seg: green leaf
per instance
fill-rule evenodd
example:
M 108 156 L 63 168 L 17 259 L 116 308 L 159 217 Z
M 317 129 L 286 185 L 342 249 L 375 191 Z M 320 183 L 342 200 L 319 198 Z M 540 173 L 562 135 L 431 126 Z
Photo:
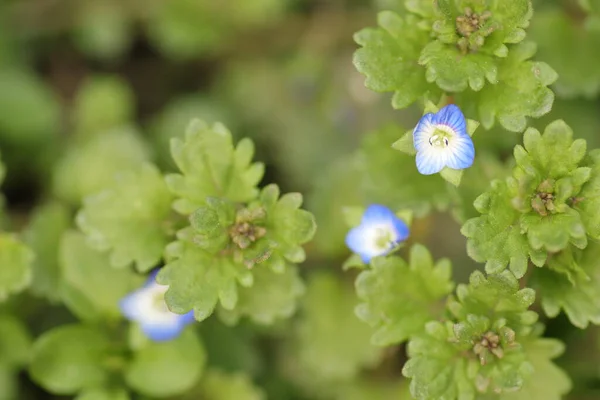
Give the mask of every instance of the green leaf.
M 126 390 L 120 388 L 116 389 L 110 388 L 111 389 L 103 388 L 99 389 L 97 388 L 82 391 L 74 400 L 129 400 L 130 398 Z
M 266 400 L 266 395 L 259 387 L 255 386 L 249 376 L 241 372 L 230 373 L 226 373 L 216 369 L 210 369 L 205 374 L 201 382 L 199 392 L 203 400 L 228 400 L 232 399 L 241 400 Z
M 324 272 L 311 274 L 307 287 L 307 292 L 303 299 L 301 314 L 290 347 L 293 358 L 293 371 L 301 377 L 306 375 L 311 382 L 345 382 L 353 380 L 359 373 L 362 368 L 376 365 L 379 360 L 381 350 L 367 343 L 372 331 L 367 325 L 359 321 L 354 314 L 353 309 L 357 300 L 353 291 L 332 274 Z
M 67 307 L 81 319 L 88 321 L 98 321 L 106 318 L 118 320 L 122 317 L 118 305 L 119 301 L 131 291 L 138 288 L 143 281 L 143 277 L 138 276 L 128 269 L 115 269 L 110 266 L 108 255 L 95 251 L 89 247 L 83 235 L 74 231 L 68 231 L 62 235 L 59 250 L 59 260 L 62 276 L 61 296 Z
M 478 119 L 486 129 L 491 129 L 496 119 L 507 131 L 522 132 L 527 127 L 527 117 L 539 118 L 550 111 L 554 100 L 554 93 L 547 87 L 557 79 L 557 73 L 544 62 L 527 61 L 535 52 L 535 46 L 531 43 L 522 43 L 513 48 L 508 57 L 500 62 L 498 68 L 498 83 L 494 85 L 487 85 L 480 91 L 475 93 L 467 92 L 456 95 L 456 103 L 465 106 L 465 113 L 478 115 Z M 469 106 L 470 105 L 477 105 L 476 109 Z
M 32 340 L 29 332 L 22 322 L 13 316 L 8 314 L 0 314 L 0 353 L 2 357 L 0 364 L 4 367 L 11 369 L 15 369 L 23 366 L 27 364 L 30 358 Z
M 511 392 L 519 389 L 532 372 L 532 366 L 526 359 L 526 355 L 521 345 L 515 341 L 514 331 L 499 321 L 493 324 L 486 317 L 470 315 L 468 320 L 454 324 L 448 321 L 444 324 L 436 321 L 428 322 L 425 331 L 411 340 L 408 346 L 409 359 L 403 369 L 403 375 L 411 379 L 410 390 L 414 399 L 473 399 L 478 394 Z M 495 343 L 493 353 L 485 344 L 491 341 Z
M 427 83 L 425 76 L 425 69 L 417 64 L 421 50 L 428 41 L 428 33 L 418 28 L 418 19 L 412 16 L 401 17 L 390 11 L 383 11 L 378 16 L 378 22 L 379 28 L 367 28 L 355 34 L 354 39 L 362 48 L 356 51 L 354 58 L 354 64 L 358 71 L 366 76 L 365 84 L 369 89 L 379 92 L 395 92 L 392 102 L 393 108 L 405 108 L 423 96 L 434 97 L 439 94 L 439 90 L 433 85 Z
M 411 248 L 409 265 L 398 257 L 379 257 L 372 260 L 371 269 L 363 270 L 356 280 L 356 288 L 358 296 L 362 302 L 355 310 L 359 318 L 373 326 L 376 330 L 371 339 L 372 344 L 381 346 L 400 343 L 422 331 L 426 322 L 439 316 L 437 304 L 453 290 L 453 284 L 451 278 L 451 265 L 448 259 L 442 259 L 435 263 L 427 249 L 423 246 L 416 244 Z
M 112 185 L 114 178 L 117 173 L 138 168 L 149 158 L 147 146 L 142 140 L 137 131 L 127 126 L 100 133 L 83 142 L 79 142 L 72 145 L 57 165 L 54 172 L 53 183 L 54 191 L 58 197 L 73 203 L 79 203 L 88 195 L 95 194 Z
M 522 267 L 523 263 L 527 263 L 528 257 L 534 258 L 534 250 L 530 249 L 526 236 L 522 234 L 517 222 L 520 214 L 511 204 L 511 196 L 505 182 L 498 180 L 493 182 L 491 191 L 483 194 L 475 200 L 475 205 L 482 214 L 481 216 L 467 220 L 461 229 L 461 233 L 468 238 L 467 245 L 467 251 L 470 257 L 479 262 L 486 262 L 486 273 L 497 273 L 503 270 L 510 264 L 513 271 L 520 279 L 525 272 Z
M 590 322 L 594 324 L 600 324 L 600 266 L 598 262 L 600 255 L 600 245 L 595 242 L 591 242 L 585 250 L 565 250 L 549 259 L 548 264 L 549 268 L 535 269 L 531 279 L 531 284 L 538 292 L 544 312 L 550 317 L 556 317 L 562 309 L 565 312 L 572 324 L 582 329 L 586 328 Z M 569 277 L 560 271 L 561 264 L 565 264 L 568 269 L 581 271 Z
M 113 75 L 99 75 L 86 79 L 76 95 L 72 118 L 76 133 L 86 138 L 101 134 L 105 131 L 120 127 L 127 124 L 133 120 L 135 109 L 134 93 L 126 81 Z M 107 7 L 98 7 L 102 9 Z
M 258 191 L 256 186 L 263 176 L 264 166 L 260 163 L 252 163 L 252 157 L 254 153 L 254 144 L 248 139 L 244 139 L 234 148 L 231 133 L 222 125 L 217 123 L 211 127 L 199 120 L 195 120 L 189 125 L 186 135 L 185 141 L 174 137 L 171 142 L 171 153 L 182 174 L 171 174 L 166 177 L 168 186 L 172 193 L 178 197 L 174 204 L 174 209 L 183 214 L 189 214 L 205 203 L 206 197 L 218 197 L 227 199 L 233 202 L 247 202 L 257 197 Z
M 41 335 L 34 344 L 33 351 L 33 357 L 29 371 L 33 380 L 50 392 L 56 394 L 74 394 L 84 389 L 96 387 L 107 378 L 107 372 L 103 369 L 102 361 L 110 347 L 109 339 L 100 331 L 96 328 L 87 327 L 82 325 L 63 325 Z
M 585 164 L 591 168 L 591 177 L 582 187 L 580 192 L 573 198 L 573 208 L 580 213 L 582 222 L 584 224 L 586 233 L 592 238 L 596 239 L 600 239 L 600 213 L 597 211 L 600 210 L 600 151 L 595 150 L 590 152 Z
M 296 310 L 298 299 L 305 293 L 305 288 L 296 266 L 290 266 L 280 273 L 276 273 L 266 267 L 260 266 L 253 270 L 254 284 L 250 287 L 239 287 L 238 292 L 238 305 L 232 310 L 221 309 L 220 315 L 222 319 L 235 323 L 243 316 L 248 316 L 253 322 L 266 325 L 272 324 L 277 320 L 291 317 Z
M 20 292 L 26 288 L 32 281 L 32 276 L 31 265 L 34 259 L 34 254 L 30 248 L 17 239 L 15 235 L 7 233 L 0 233 L 0 267 L 0 301 L 4 300 L 11 294 Z
M 440 176 L 445 180 L 453 185 L 457 187 L 460 185 L 464 171 L 462 170 L 457 170 L 446 167 L 440 171 Z
M 146 395 L 156 397 L 169 397 L 185 393 L 197 383 L 203 371 L 206 360 L 205 351 L 196 334 L 191 330 L 185 330 L 178 338 L 165 342 L 147 342 L 146 346 L 134 352 L 133 359 L 125 372 L 125 379 L 128 385 L 137 392 Z
M 34 294 L 45 297 L 52 301 L 57 301 L 60 297 L 59 289 L 60 281 L 60 274 L 58 258 L 58 251 L 61 235 L 69 228 L 71 221 L 71 217 L 68 209 L 63 204 L 56 202 L 52 202 L 43 205 L 34 210 L 30 223 L 24 233 L 24 240 L 31 248 L 36 255 L 32 263 L 33 277 L 30 289 Z
M 532 365 L 534 373 L 525 382 L 522 388 L 518 391 L 514 393 L 507 393 L 502 395 L 501 400 L 561 400 L 571 389 L 571 381 L 566 373 L 550 361 L 564 353 L 564 344 L 556 339 L 532 337 L 524 339 L 523 346 L 528 362 Z
M 253 281 L 252 273 L 242 264 L 237 264 L 228 258 L 215 256 L 187 241 L 177 241 L 168 245 L 166 251 L 167 264 L 161 270 L 157 278 L 160 283 L 170 286 L 165 295 L 165 300 L 171 310 L 176 313 L 183 314 L 193 309 L 197 320 L 202 321 L 211 315 L 219 301 L 224 308 L 230 310 L 234 308 L 238 301 L 237 281 L 249 287 Z
M 114 183 L 99 194 L 87 197 L 77 217 L 77 224 L 87 236 L 89 245 L 100 251 L 111 250 L 110 263 L 116 267 L 124 267 L 134 263 L 139 271 L 147 271 L 158 264 L 162 256 L 164 247 L 169 241 L 169 222 L 172 198 L 160 172 L 152 164 L 146 164 L 134 171 L 128 171 L 117 175 Z
M 529 334 L 538 317 L 536 313 L 528 310 L 535 300 L 535 291 L 529 288 L 520 289 L 518 281 L 511 272 L 505 270 L 501 273 L 485 276 L 482 272 L 476 271 L 471 274 L 468 284 L 458 284 L 456 291 L 456 295 L 449 298 L 447 305 L 448 309 L 454 317 L 460 320 L 466 320 L 471 315 L 484 315 L 493 320 L 503 320 L 514 331 L 519 335 Z

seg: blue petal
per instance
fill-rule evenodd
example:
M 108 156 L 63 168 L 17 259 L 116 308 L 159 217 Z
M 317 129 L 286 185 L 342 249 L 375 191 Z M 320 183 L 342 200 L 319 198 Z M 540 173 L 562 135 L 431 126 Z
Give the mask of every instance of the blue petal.
M 396 243 L 397 244 L 407 239 L 410 233 L 408 226 L 399 218 L 395 217 L 393 223 L 394 228 L 397 236 Z
M 183 329 L 185 328 L 186 324 L 182 324 L 178 319 L 174 319 L 171 323 L 154 324 L 144 323 L 140 323 L 140 326 L 145 335 L 150 339 L 157 342 L 162 341 L 166 341 L 171 340 L 179 336 Z
M 453 104 L 451 104 L 442 108 L 439 112 L 435 114 L 434 119 L 434 124 L 440 124 L 448 126 L 454 130 L 459 136 L 467 135 L 468 137 L 466 120 L 462 112 L 459 107 Z
M 446 164 L 449 168 L 456 169 L 464 169 L 470 167 L 474 163 L 475 151 L 474 146 L 471 138 L 468 135 L 459 137 L 453 138 L 451 146 L 448 149 L 450 154 L 449 155 Z
M 376 204 L 373 204 L 368 206 L 364 213 L 362 218 L 361 225 L 379 224 L 389 222 L 397 218 L 393 211 L 385 206 Z
M 181 315 L 180 322 L 181 324 L 186 325 L 196 322 L 196 320 L 194 316 L 194 312 L 192 311 L 188 312 L 188 313 Z
M 345 238 L 345 242 L 348 248 L 354 252 L 358 254 L 365 263 L 369 263 L 370 259 L 375 255 L 370 251 L 370 247 L 366 240 L 364 232 L 366 227 L 362 224 L 350 230 Z
M 145 288 L 154 284 L 157 284 L 156 280 L 156 276 L 157 276 L 161 268 L 157 268 L 153 270 L 152 270 L 150 274 L 148 276 L 146 281 L 144 285 Z
M 428 113 L 423 116 L 415 128 L 413 132 L 413 144 L 416 151 L 421 151 L 425 146 L 429 146 L 429 139 L 433 133 L 434 128 L 435 130 L 434 119 L 434 114 Z
M 123 315 L 129 320 L 137 320 L 141 317 L 139 308 L 138 307 L 138 292 L 133 292 L 128 295 L 122 299 L 119 303 L 119 307 Z
M 446 153 L 437 149 L 433 147 L 429 146 L 418 152 L 416 156 L 416 165 L 419 172 L 424 175 L 431 175 L 440 172 L 446 165 Z

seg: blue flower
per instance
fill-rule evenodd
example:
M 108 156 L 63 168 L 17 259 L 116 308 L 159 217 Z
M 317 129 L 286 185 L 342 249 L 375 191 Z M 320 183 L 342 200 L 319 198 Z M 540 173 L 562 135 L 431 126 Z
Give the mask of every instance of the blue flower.
M 369 206 L 363 215 L 360 225 L 350 230 L 346 237 L 346 244 L 351 250 L 359 255 L 366 264 L 374 257 L 387 254 L 402 241 L 406 240 L 409 235 L 409 229 L 405 223 L 394 214 L 391 210 L 384 206 L 375 204 Z
M 417 152 L 416 159 L 417 170 L 422 174 L 427 175 L 438 173 L 445 167 L 458 170 L 468 168 L 473 164 L 475 153 L 473 142 L 467 131 L 467 125 L 464 115 L 456 105 L 451 104 L 444 107 L 437 113 L 427 113 L 420 120 L 413 132 L 414 147 Z
M 121 312 L 127 319 L 138 323 L 146 336 L 153 341 L 167 341 L 176 338 L 187 325 L 195 321 L 193 311 L 187 313 L 182 315 L 169 311 L 164 299 L 164 295 L 169 286 L 161 285 L 155 281 L 157 270 L 151 274 L 143 287 L 131 293 L 121 300 L 120 305 Z

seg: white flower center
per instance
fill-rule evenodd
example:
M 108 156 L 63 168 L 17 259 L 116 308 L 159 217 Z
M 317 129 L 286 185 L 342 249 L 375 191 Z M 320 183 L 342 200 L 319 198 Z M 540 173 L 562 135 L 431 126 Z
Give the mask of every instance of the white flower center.
M 160 285 L 155 283 L 146 288 L 139 294 L 138 305 L 138 309 L 141 315 L 141 319 L 150 322 L 160 323 L 170 321 L 171 321 L 178 316 L 170 311 L 169 311 L 164 298 L 165 293 L 169 287 L 165 285 Z

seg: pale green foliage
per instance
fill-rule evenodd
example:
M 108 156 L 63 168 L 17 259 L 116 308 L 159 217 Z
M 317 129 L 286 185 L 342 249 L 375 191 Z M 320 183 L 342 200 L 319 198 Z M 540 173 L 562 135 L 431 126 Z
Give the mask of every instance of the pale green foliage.
M 14 369 L 24 366 L 29 362 L 30 353 L 32 341 L 29 333 L 23 323 L 13 316 L 8 314 L 0 314 L 0 354 L 2 354 L 0 361 L 0 367 L 4 367 Z
M 129 400 L 130 398 L 126 390 L 120 389 L 92 388 L 94 389 L 83 390 L 74 400 Z
M 157 343 L 147 341 L 144 346 L 134 351 L 132 361 L 126 368 L 124 378 L 128 385 L 134 390 L 139 393 L 154 397 L 168 397 L 185 393 L 197 383 L 203 371 L 206 358 L 204 349 L 196 334 L 191 330 L 186 330 L 177 338 L 169 341 Z
M 249 287 L 238 287 L 238 305 L 231 310 L 220 309 L 219 316 L 224 320 L 234 323 L 244 316 L 248 317 L 256 323 L 263 324 L 272 324 L 277 320 L 291 317 L 295 311 L 298 300 L 305 292 L 304 284 L 295 265 L 290 265 L 282 272 L 274 272 L 270 269 L 260 266 L 253 271 L 253 285 Z
M 78 135 L 89 136 L 102 133 L 102 132 L 128 124 L 134 117 L 134 95 L 132 90 L 125 81 L 113 76 L 104 76 L 100 75 L 89 78 L 83 83 L 76 95 L 72 118 L 75 130 Z M 110 30 L 105 25 L 104 30 Z
M 0 236 L 0 301 L 4 301 L 9 295 L 20 292 L 26 288 L 31 283 L 32 277 L 32 273 L 31 266 L 35 256 L 31 249 L 23 243 L 13 234 L 2 232 Z
M 62 237 L 59 249 L 59 260 L 61 275 L 62 276 L 60 290 L 61 297 L 66 306 L 83 321 L 97 321 L 107 319 L 121 319 L 121 313 L 118 307 L 119 301 L 132 290 L 136 289 L 141 285 L 143 278 L 134 274 L 131 270 L 111 268 L 108 255 L 100 253 L 89 247 L 83 235 L 74 231 L 66 231 Z
M 370 328 L 355 317 L 353 310 L 357 301 L 356 296 L 351 289 L 330 273 L 323 272 L 312 275 L 308 283 L 294 337 L 289 346 L 292 358 L 286 357 L 287 367 L 295 381 L 307 381 L 318 387 L 336 386 L 352 380 L 358 375 L 360 369 L 376 364 L 380 360 L 381 350 L 369 344 Z
M 477 261 L 486 262 L 486 272 L 491 273 L 502 271 L 508 263 L 517 277 L 522 277 L 526 272 L 528 259 L 540 267 L 545 263 L 548 253 L 561 251 L 571 245 L 584 249 L 588 241 L 587 237 L 597 238 L 599 234 L 597 211 L 599 183 L 597 155 L 593 152 L 585 161 L 586 143 L 583 139 L 573 140 L 571 129 L 561 120 L 548 124 L 543 134 L 531 127 L 524 133 L 524 145 L 515 147 L 514 153 L 517 164 L 513 171 L 513 176 L 504 181 L 497 181 L 492 184 L 492 190 L 479 196 L 475 202 L 475 208 L 484 215 L 466 222 L 461 232 L 469 238 L 468 245 L 469 255 Z
M 356 280 L 356 288 L 358 296 L 362 302 L 356 309 L 357 316 L 377 329 L 371 339 L 372 343 L 380 346 L 400 343 L 423 330 L 425 323 L 440 316 L 441 307 L 436 307 L 436 303 L 440 303 L 442 299 L 450 293 L 454 286 L 451 280 L 451 265 L 449 260 L 443 259 L 434 264 L 432 257 L 424 246 L 416 244 L 411 248 L 409 265 L 400 257 L 377 257 L 372 260 L 370 269 L 363 270 Z
M 120 127 L 104 131 L 75 144 L 69 148 L 54 170 L 53 183 L 55 194 L 60 198 L 76 204 L 82 201 L 87 196 L 98 192 L 111 185 L 117 173 L 137 168 L 144 162 L 148 160 L 149 156 L 147 147 L 138 134 L 133 128 L 125 127 Z
M 258 192 L 256 186 L 263 176 L 264 166 L 260 163 L 252 163 L 254 148 L 253 142 L 247 139 L 241 141 L 234 147 L 231 134 L 226 127 L 218 123 L 210 127 L 202 121 L 196 120 L 189 125 L 184 141 L 175 137 L 171 142 L 171 153 L 181 173 L 166 175 L 167 183 L 170 189 L 178 198 L 174 204 L 174 209 L 183 214 L 189 214 L 205 202 L 207 197 L 218 197 L 225 198 L 233 202 L 247 202 L 256 197 Z
M 249 377 L 241 372 L 233 373 L 226 373 L 217 369 L 209 369 L 204 375 L 201 382 L 199 390 L 203 400 L 228 400 L 232 399 L 241 400 L 266 400 L 266 395 L 262 390 L 253 384 Z
M 87 197 L 77 217 L 78 226 L 87 236 L 89 245 L 100 251 L 111 250 L 110 263 L 116 267 L 124 267 L 134 263 L 139 271 L 146 271 L 157 265 L 162 256 L 163 250 L 173 232 L 169 219 L 171 212 L 172 197 L 159 171 L 152 164 L 145 164 L 138 169 L 117 174 L 113 183 L 100 193 Z
M 60 240 L 62 235 L 69 227 L 71 221 L 71 217 L 67 208 L 63 205 L 57 202 L 53 202 L 42 205 L 33 212 L 31 220 L 24 234 L 24 240 L 29 245 L 36 255 L 32 264 L 33 278 L 30 288 L 31 292 L 39 296 L 43 296 L 53 301 L 59 300 L 60 295 L 59 291 L 60 279 L 60 274 L 58 258 L 58 251 Z
M 365 85 L 374 91 L 383 92 L 391 91 L 395 92 L 392 103 L 395 108 L 404 108 L 431 91 L 432 96 L 440 92 L 434 85 L 428 84 L 425 78 L 425 69 L 417 64 L 422 47 L 428 42 L 428 33 L 418 28 L 418 19 L 412 16 L 402 17 L 390 11 L 383 11 L 378 16 L 379 28 L 367 28 L 355 34 L 355 40 L 362 48 L 355 53 L 354 64 L 359 71 L 367 76 Z
M 534 270 L 531 280 L 531 285 L 539 294 L 544 312 L 551 317 L 556 317 L 562 308 L 573 325 L 583 329 L 587 327 L 589 323 L 600 324 L 600 262 L 600 245 L 592 241 L 585 250 L 573 249 L 566 249 L 559 253 L 552 256 L 548 261 L 548 268 Z
M 103 358 L 106 357 L 110 344 L 109 339 L 100 331 L 91 327 L 76 325 L 64 325 L 42 334 L 36 341 L 33 348 L 33 357 L 29 369 L 31 377 L 39 384 L 51 393 L 60 394 L 75 394 L 84 389 L 93 388 L 101 384 L 106 379 L 107 374 L 102 365 Z

